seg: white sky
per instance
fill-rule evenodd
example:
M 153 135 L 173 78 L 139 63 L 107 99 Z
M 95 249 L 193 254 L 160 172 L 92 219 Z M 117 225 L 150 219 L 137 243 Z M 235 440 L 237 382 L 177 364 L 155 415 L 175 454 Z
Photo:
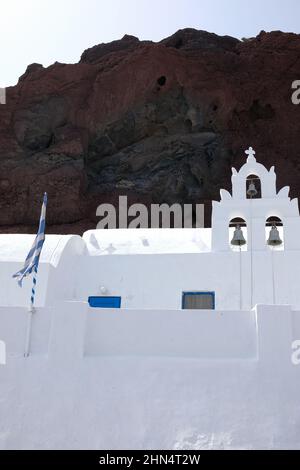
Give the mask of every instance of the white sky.
M 143 39 L 159 40 L 172 34 L 181 28 L 192 27 L 209 31 L 222 35 L 228 34 L 239 38 L 254 36 L 263 29 L 267 31 L 278 30 L 300 33 L 300 0 L 145 0 L 0 0 L 0 50 L 1 54 L 0 79 L 0 87 L 14 85 L 29 63 L 37 62 L 47 66 L 56 61 L 63 62 L 77 62 L 83 50 L 96 44 L 121 38 L 125 34 L 131 34 Z

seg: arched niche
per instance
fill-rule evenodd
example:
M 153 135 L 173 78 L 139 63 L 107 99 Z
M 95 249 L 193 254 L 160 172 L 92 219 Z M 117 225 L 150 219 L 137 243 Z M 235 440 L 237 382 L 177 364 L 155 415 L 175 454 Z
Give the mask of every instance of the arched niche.
M 276 176 L 273 165 L 269 170 L 263 165 L 257 162 L 252 153 L 251 155 L 248 156 L 247 161 L 241 168 L 238 172 L 235 168 L 232 168 L 232 194 L 233 198 L 244 199 L 245 197 L 245 182 L 249 176 L 255 177 L 260 179 L 261 183 L 261 198 L 271 198 L 276 197 Z
M 282 220 L 277 216 L 271 216 L 266 219 L 265 225 L 266 241 L 266 242 L 268 246 L 273 249 L 279 250 L 283 250 L 284 248 L 284 228 Z M 275 227 L 277 228 L 279 238 L 281 241 L 281 243 L 277 245 L 271 244 L 269 244 L 269 239 L 271 230 Z
M 247 243 L 248 239 L 247 226 L 246 220 L 240 217 L 235 217 L 229 221 L 228 228 L 228 241 L 229 245 L 233 251 L 247 251 Z M 245 244 L 241 245 L 233 245 L 232 241 L 234 237 L 235 230 L 239 227 L 242 231 L 243 236 L 246 242 Z
M 245 188 L 246 194 L 246 198 L 249 199 L 258 199 L 262 197 L 261 179 L 256 175 L 254 174 L 250 174 L 246 179 L 246 190 Z M 253 193 L 252 191 L 253 188 Z

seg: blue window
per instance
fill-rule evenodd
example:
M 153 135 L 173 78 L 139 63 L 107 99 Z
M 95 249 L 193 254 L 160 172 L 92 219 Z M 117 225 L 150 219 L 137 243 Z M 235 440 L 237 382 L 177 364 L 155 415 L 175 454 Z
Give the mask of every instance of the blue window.
M 90 307 L 99 308 L 120 308 L 121 306 L 121 297 L 111 296 L 91 296 L 88 298 L 88 302 Z
M 183 292 L 182 297 L 182 309 L 215 309 L 215 293 L 213 292 Z

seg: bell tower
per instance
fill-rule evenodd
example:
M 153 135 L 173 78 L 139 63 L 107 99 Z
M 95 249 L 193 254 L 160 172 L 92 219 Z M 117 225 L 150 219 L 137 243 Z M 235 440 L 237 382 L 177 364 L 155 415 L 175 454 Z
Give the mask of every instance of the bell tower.
M 232 167 L 232 191 L 220 190 L 220 201 L 213 201 L 212 210 L 212 251 L 226 251 L 231 250 L 228 231 L 232 220 L 244 220 L 247 234 L 245 249 L 250 250 L 266 250 L 270 244 L 266 232 L 267 221 L 277 219 L 281 221 L 284 235 L 284 244 L 276 243 L 282 249 L 300 249 L 300 219 L 297 199 L 290 199 L 288 185 L 276 192 L 276 176 L 273 165 L 269 170 L 263 165 L 257 162 L 255 157 L 256 153 L 250 146 L 245 152 L 247 156 L 246 162 L 238 171 Z M 268 229 L 274 228 L 274 221 Z M 278 235 L 274 232 L 271 237 Z

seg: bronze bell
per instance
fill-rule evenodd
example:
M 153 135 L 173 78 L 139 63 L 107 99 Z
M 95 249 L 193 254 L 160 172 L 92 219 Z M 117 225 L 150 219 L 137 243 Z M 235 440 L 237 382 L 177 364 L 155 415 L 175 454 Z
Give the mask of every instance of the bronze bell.
M 241 246 L 246 244 L 246 241 L 244 237 L 243 232 L 239 225 L 237 225 L 234 231 L 233 237 L 231 241 L 231 244 L 235 246 Z
M 271 246 L 277 246 L 281 244 L 282 244 L 282 240 L 280 238 L 279 232 L 275 224 L 274 223 L 270 231 L 269 237 L 267 241 L 267 244 Z
M 258 192 L 253 181 L 254 180 L 251 180 L 247 191 L 247 195 L 251 198 L 257 195 Z

